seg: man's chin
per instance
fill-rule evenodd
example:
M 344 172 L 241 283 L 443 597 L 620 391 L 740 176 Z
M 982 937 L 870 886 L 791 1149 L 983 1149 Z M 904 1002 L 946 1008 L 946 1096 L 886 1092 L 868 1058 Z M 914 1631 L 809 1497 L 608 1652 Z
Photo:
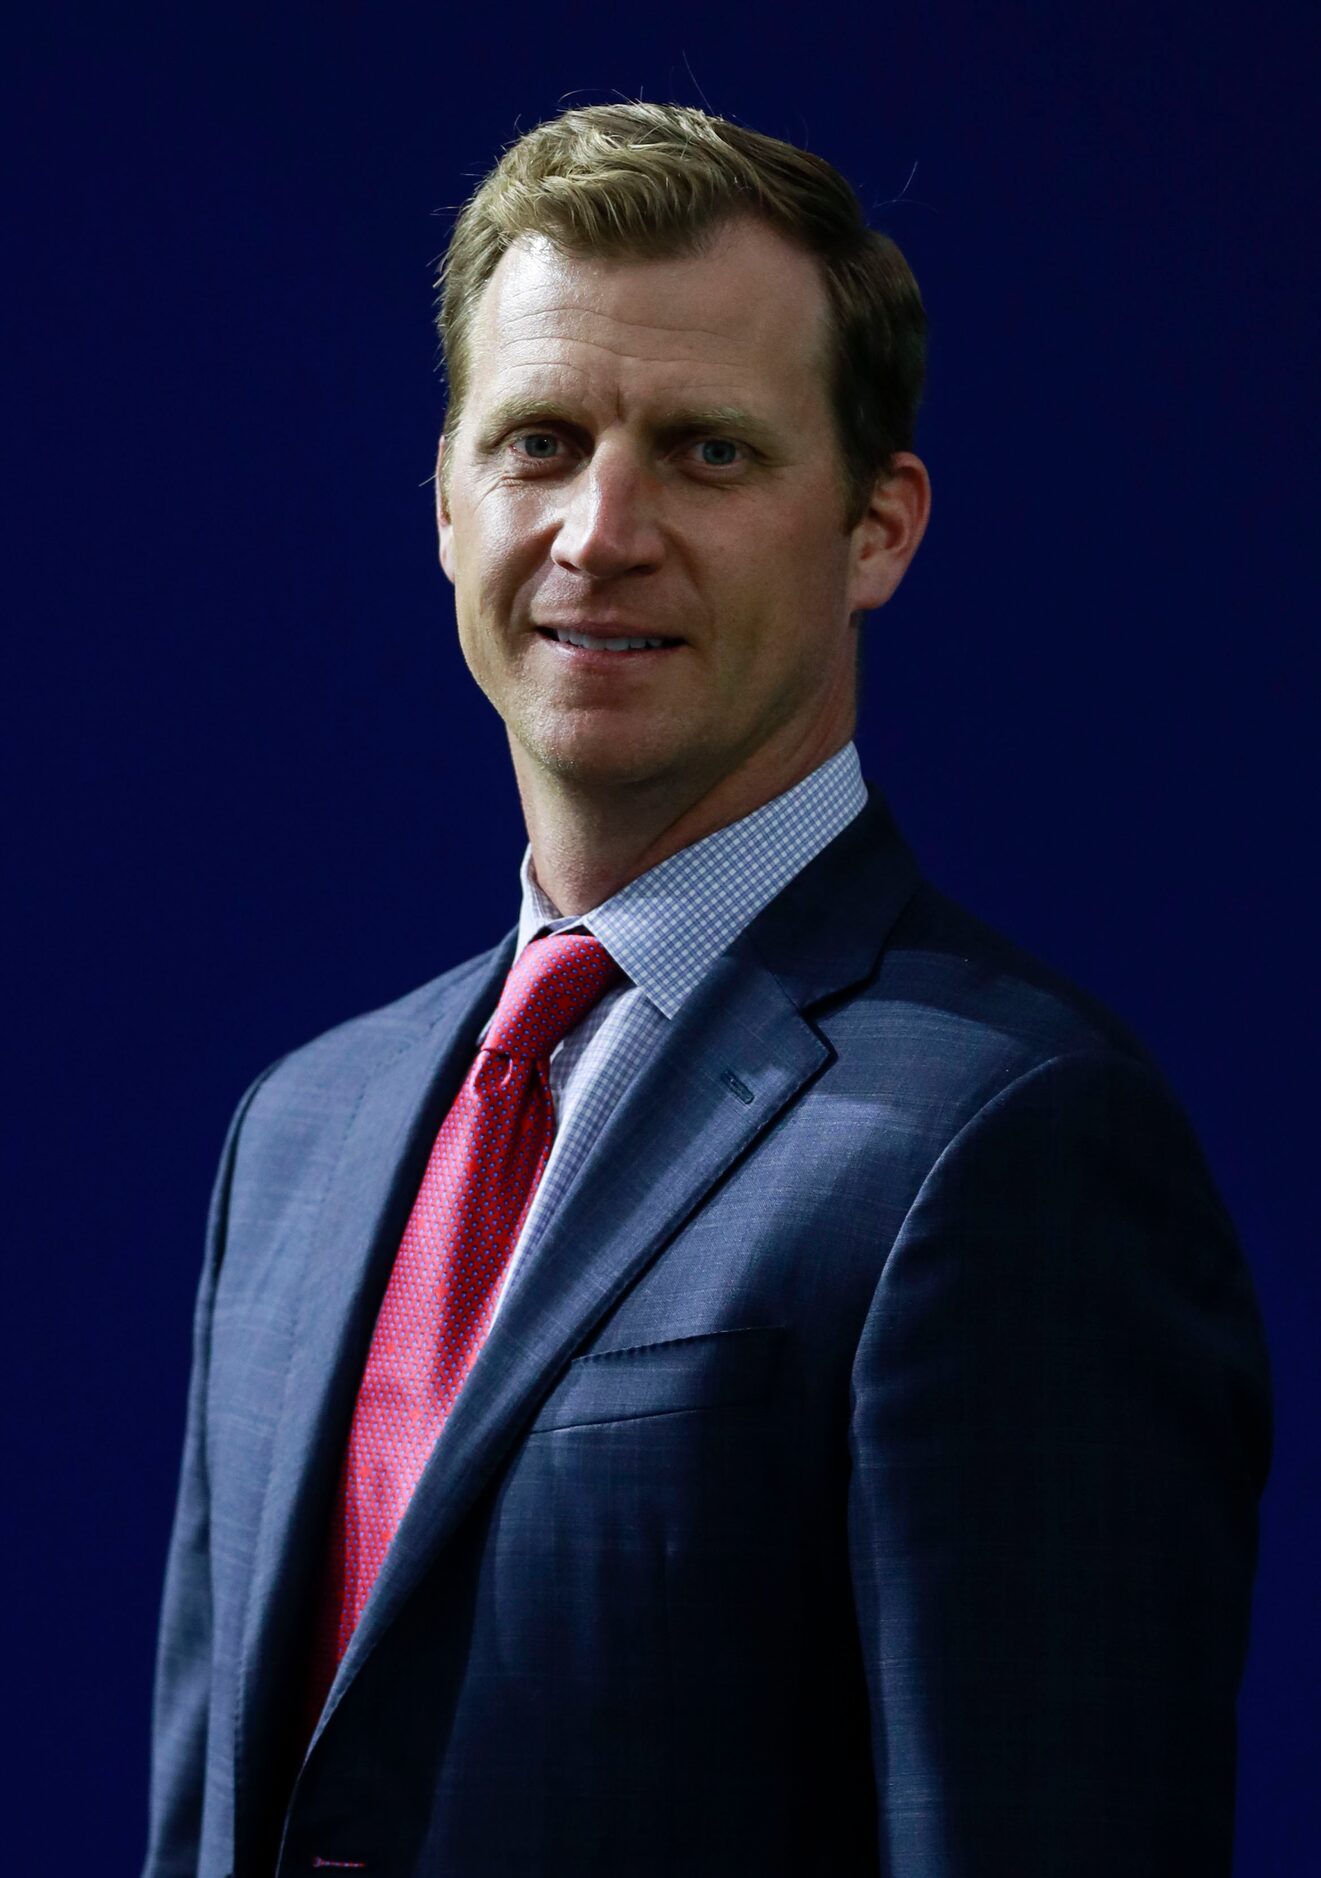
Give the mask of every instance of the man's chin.
M 582 735 L 557 737 L 523 744 L 520 753 L 548 782 L 586 794 L 630 793 L 672 787 L 682 780 L 684 763 L 673 749 L 655 747 L 641 739 Z

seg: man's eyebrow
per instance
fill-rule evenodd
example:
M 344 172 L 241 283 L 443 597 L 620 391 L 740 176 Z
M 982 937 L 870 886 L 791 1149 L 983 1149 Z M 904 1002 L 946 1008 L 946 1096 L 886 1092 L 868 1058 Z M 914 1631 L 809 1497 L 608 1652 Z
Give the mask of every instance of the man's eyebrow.
M 740 406 L 725 404 L 671 406 L 653 415 L 648 426 L 662 442 L 697 433 L 733 434 L 772 454 L 783 448 L 784 439 L 773 424 Z M 555 423 L 580 429 L 583 421 L 557 398 L 516 395 L 500 401 L 481 417 L 480 431 L 483 438 L 492 441 L 520 425 Z
M 736 435 L 773 452 L 782 442 L 779 432 L 771 422 L 739 406 L 723 404 L 678 407 L 660 414 L 654 425 L 658 434 L 665 437 L 711 432 Z
M 555 422 L 569 424 L 575 422 L 554 396 L 542 398 L 528 395 L 515 395 L 502 400 L 481 415 L 480 432 L 483 438 L 493 440 L 510 429 L 539 422 Z

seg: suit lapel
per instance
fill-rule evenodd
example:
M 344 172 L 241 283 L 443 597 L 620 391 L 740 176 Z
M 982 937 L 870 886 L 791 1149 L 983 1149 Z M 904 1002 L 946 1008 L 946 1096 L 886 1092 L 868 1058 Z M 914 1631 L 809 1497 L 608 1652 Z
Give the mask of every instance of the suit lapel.
M 298 1658 L 308 1641 L 306 1622 L 327 1537 L 326 1521 L 378 1302 L 436 1129 L 473 1057 L 477 1032 L 497 997 L 515 945 L 513 935 L 456 979 L 369 1070 L 308 1243 L 297 1329 L 275 1438 L 246 1602 L 236 1722 L 237 1791 L 245 1803 L 279 1768 L 281 1724 L 308 1668 Z
M 881 798 L 874 795 L 867 809 L 754 921 L 673 1020 L 666 1042 L 615 1110 L 530 1258 L 517 1271 L 489 1340 L 474 1365 L 389 1552 L 326 1705 L 323 1727 L 361 1667 L 501 1462 L 563 1365 L 725 1172 L 802 1092 L 830 1058 L 830 1048 L 803 1012 L 871 974 L 893 922 L 921 877 Z M 293 1466 L 297 1441 L 315 1441 L 318 1417 L 309 1411 L 286 1446 Z M 353 1251 L 337 1229 L 342 1257 Z M 293 1543 L 292 1521 L 285 1519 L 283 1533 Z

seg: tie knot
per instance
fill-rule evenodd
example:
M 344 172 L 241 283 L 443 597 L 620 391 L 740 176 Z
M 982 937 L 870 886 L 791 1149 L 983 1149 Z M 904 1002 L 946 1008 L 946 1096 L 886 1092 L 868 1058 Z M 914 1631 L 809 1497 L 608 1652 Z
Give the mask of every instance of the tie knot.
M 532 1060 L 549 1058 L 551 1052 L 623 974 L 602 943 L 588 933 L 563 933 L 546 936 L 527 944 L 508 975 L 483 1048 L 514 1058 Z

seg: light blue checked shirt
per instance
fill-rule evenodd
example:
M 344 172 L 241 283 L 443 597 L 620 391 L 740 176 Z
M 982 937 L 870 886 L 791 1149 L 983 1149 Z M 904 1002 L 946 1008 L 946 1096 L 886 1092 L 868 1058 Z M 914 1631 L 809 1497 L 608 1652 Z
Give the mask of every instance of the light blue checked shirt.
M 610 990 L 552 1053 L 549 1070 L 557 1124 L 552 1150 L 504 1279 L 497 1312 L 516 1268 L 529 1256 L 613 1108 L 642 1064 L 656 1052 L 672 1017 L 739 933 L 863 809 L 868 796 L 852 741 L 795 786 L 738 821 L 673 854 L 580 918 L 562 917 L 533 877 L 530 847 L 521 865 L 522 901 L 516 954 L 543 933 L 585 928 L 600 940 L 631 981 Z

